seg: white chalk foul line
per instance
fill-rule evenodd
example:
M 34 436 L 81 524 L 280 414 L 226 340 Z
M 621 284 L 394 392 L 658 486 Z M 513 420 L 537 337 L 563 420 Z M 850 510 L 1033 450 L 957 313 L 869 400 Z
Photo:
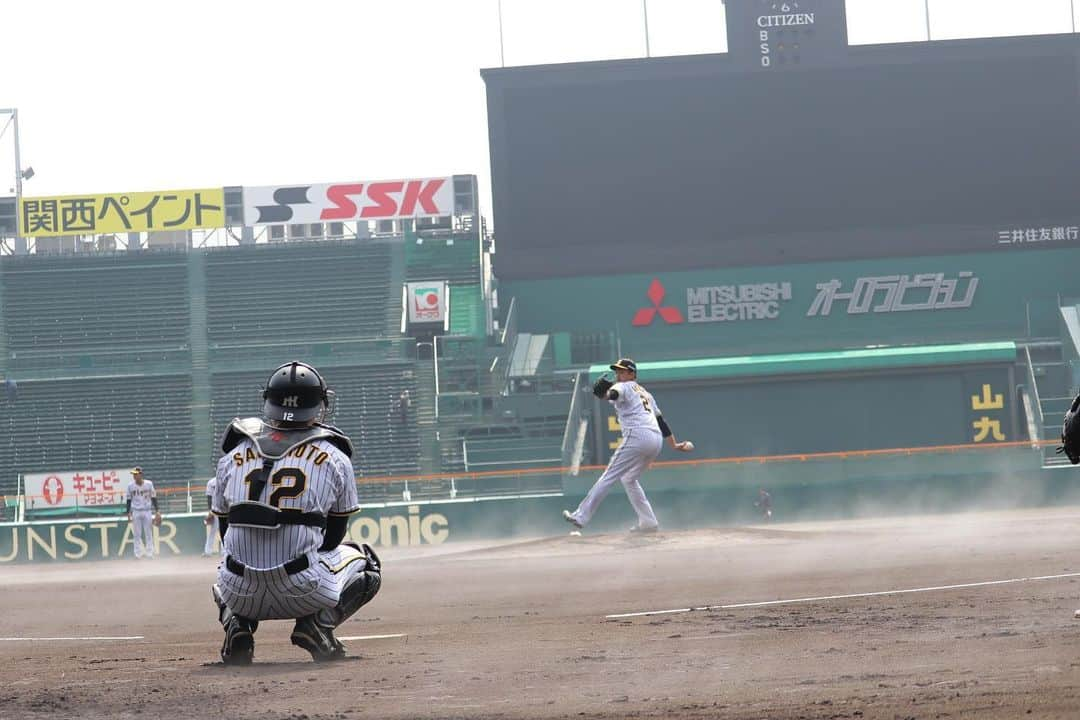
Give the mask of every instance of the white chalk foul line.
M 365 640 L 386 639 L 403 637 L 407 637 L 407 634 L 401 633 L 403 634 L 389 634 L 377 635 L 355 636 L 348 636 L 338 637 L 339 640 Z
M 0 641 L 101 641 L 117 641 L 140 640 L 145 639 L 144 636 L 84 636 L 80 637 L 0 637 Z
M 698 611 L 721 610 L 816 602 L 834 600 L 929 592 L 1028 582 L 1080 577 L 1080 572 L 986 581 L 915 588 L 832 595 L 753 602 L 636 612 L 605 615 L 605 619 L 613 619 L 683 613 Z

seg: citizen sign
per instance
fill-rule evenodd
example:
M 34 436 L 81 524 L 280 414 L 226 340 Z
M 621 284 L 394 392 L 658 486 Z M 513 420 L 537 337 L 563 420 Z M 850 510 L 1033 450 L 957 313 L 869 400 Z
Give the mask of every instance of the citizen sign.
M 757 25 L 762 28 L 811 25 L 814 24 L 814 13 L 790 13 L 788 14 L 764 15 L 757 17 Z
M 972 304 L 979 281 L 971 272 L 959 272 L 957 278 L 947 278 L 944 273 L 935 273 L 862 277 L 858 278 L 849 292 L 841 292 L 843 284 L 838 278 L 817 285 L 817 295 L 806 313 L 807 317 L 827 316 L 831 313 L 834 303 L 846 303 L 846 314 L 882 313 L 941 310 L 967 308 Z
M 792 300 L 791 282 L 783 282 L 687 288 L 687 320 L 692 323 L 721 322 L 772 319 L 779 317 L 781 302 Z

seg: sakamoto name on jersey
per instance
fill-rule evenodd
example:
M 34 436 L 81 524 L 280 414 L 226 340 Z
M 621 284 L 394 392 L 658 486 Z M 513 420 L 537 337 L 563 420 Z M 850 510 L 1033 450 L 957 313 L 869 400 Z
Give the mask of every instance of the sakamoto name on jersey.
M 298 446 L 285 455 L 291 457 L 307 460 L 311 462 L 316 466 L 321 466 L 329 457 L 328 453 L 313 445 L 305 443 Z M 232 455 L 233 461 L 237 467 L 243 466 L 247 462 L 255 461 L 259 459 L 253 448 L 249 447 L 244 453 L 237 452 Z

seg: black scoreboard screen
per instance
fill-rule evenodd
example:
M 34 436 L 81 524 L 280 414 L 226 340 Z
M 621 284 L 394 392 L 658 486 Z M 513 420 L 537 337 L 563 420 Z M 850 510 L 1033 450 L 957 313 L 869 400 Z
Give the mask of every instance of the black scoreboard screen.
M 828 0 L 788 2 L 728 2 L 731 53 L 723 54 L 486 70 L 496 241 L 496 274 L 507 279 L 581 274 L 640 272 L 721 266 L 1015 249 L 1010 238 L 1027 237 L 1034 228 L 1080 225 L 1080 50 L 1073 35 L 848 47 L 843 41 L 843 3 Z M 757 32 L 768 32 L 769 53 L 760 48 Z

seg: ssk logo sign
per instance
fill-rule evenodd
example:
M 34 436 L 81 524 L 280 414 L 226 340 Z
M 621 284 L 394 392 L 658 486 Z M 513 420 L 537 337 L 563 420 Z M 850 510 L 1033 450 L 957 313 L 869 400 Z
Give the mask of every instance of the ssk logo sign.
M 295 224 L 346 221 L 448 216 L 453 214 L 453 183 L 451 177 L 385 181 L 283 186 L 243 187 L 245 222 L 250 225 L 291 223 Z
M 666 292 L 664 287 L 658 279 L 654 278 L 649 286 L 646 295 L 652 306 L 638 309 L 632 320 L 632 326 L 649 326 L 658 314 L 666 324 L 680 324 L 684 322 L 683 314 L 675 307 L 662 305 Z

